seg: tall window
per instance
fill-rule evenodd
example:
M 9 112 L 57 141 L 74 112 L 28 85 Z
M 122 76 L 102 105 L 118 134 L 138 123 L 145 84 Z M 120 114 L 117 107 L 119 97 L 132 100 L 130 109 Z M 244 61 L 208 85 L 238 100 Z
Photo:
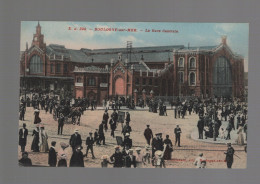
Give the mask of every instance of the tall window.
M 192 57 L 191 59 L 190 57 L 189 64 L 189 68 L 196 68 L 196 61 L 194 57 Z
M 51 71 L 49 72 L 54 73 L 54 65 L 52 64 L 50 65 L 50 69 Z
M 184 58 L 182 57 L 180 57 L 178 61 L 178 67 L 184 67 Z
M 60 63 L 57 63 L 56 66 L 56 73 L 60 73 L 61 71 L 61 67 Z
M 88 85 L 91 86 L 95 86 L 96 85 L 96 81 L 94 77 L 92 77 L 88 79 Z
M 68 72 L 68 68 L 67 64 L 65 64 L 63 65 L 64 69 L 63 67 L 64 73 L 66 73 Z
M 195 75 L 194 71 L 193 73 L 192 71 L 189 76 L 189 84 L 191 85 L 195 85 L 195 79 L 196 81 Z
M 40 57 L 41 56 L 35 55 L 30 59 L 30 73 L 42 73 L 43 71 L 43 63 Z
M 152 79 L 150 77 L 149 81 L 149 85 L 152 85 Z
M 146 85 L 146 80 L 147 79 L 143 78 L 142 83 L 142 85 Z
M 139 78 L 136 78 L 135 80 L 135 84 L 138 85 L 139 85 Z
M 180 83 L 184 83 L 184 76 L 183 72 L 179 72 L 179 81 Z

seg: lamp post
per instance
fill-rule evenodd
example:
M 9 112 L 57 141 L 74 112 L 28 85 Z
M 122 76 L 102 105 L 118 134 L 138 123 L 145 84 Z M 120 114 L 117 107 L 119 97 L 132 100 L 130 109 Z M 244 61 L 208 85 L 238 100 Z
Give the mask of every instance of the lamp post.
M 24 78 L 23 83 L 24 87 L 25 99 L 26 101 L 26 88 L 25 75 L 26 72 L 29 72 L 29 68 L 26 68 L 24 72 L 23 80 Z

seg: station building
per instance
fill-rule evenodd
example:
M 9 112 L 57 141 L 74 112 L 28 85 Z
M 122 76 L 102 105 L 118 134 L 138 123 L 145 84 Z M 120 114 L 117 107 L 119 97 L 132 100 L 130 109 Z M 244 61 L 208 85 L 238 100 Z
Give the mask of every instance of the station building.
M 75 97 L 96 99 L 99 104 L 105 99 L 116 96 L 120 96 L 125 98 L 130 97 L 135 99 L 142 98 L 144 99 L 156 96 L 164 97 L 181 96 L 199 96 L 203 97 L 222 96 L 232 96 L 239 97 L 244 95 L 244 59 L 242 56 L 235 54 L 227 44 L 227 38 L 223 36 L 220 45 L 210 46 L 186 47 L 182 45 L 143 47 L 125 48 L 97 49 L 87 49 L 83 48 L 79 50 L 69 49 L 62 45 L 52 44 L 47 46 L 44 42 L 44 36 L 41 32 L 41 27 L 39 23 L 36 27 L 36 32 L 33 36 L 31 47 L 26 46 L 26 50 L 21 53 L 20 68 L 21 90 L 28 91 L 35 89 L 50 91 L 58 91 L 63 90 Z

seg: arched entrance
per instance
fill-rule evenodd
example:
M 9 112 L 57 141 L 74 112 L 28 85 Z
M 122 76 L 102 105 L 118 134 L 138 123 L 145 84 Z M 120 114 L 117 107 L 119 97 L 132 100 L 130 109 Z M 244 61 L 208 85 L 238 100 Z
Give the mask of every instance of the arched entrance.
M 96 96 L 97 97 L 95 92 L 91 91 L 88 93 L 88 98 L 90 101 L 95 100 L 96 100 Z
M 232 96 L 232 79 L 231 66 L 229 61 L 224 57 L 219 57 L 216 61 L 214 65 L 213 72 L 213 92 L 215 96 L 220 97 L 222 96 L 227 97 Z
M 113 94 L 120 96 L 121 96 L 125 95 L 124 90 L 124 81 L 122 77 L 117 77 L 114 84 L 116 85 L 114 85 L 115 87 L 115 93 Z

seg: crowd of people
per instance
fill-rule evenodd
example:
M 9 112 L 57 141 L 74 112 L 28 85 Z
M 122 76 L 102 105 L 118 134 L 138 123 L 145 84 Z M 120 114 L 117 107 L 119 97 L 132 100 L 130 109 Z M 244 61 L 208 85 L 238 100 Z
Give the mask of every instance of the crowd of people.
M 101 159 L 101 167 L 107 167 L 111 164 L 114 167 L 139 167 L 139 168 L 148 166 L 159 167 L 159 168 L 166 167 L 165 160 L 171 160 L 174 147 L 169 135 L 165 135 L 165 139 L 162 138 L 163 133 L 157 131 L 154 135 L 150 125 L 147 124 L 143 134 L 146 141 L 144 148 L 136 147 L 131 138 L 132 129 L 130 125 L 131 120 L 130 113 L 127 111 L 123 121 L 119 121 L 119 110 L 124 105 L 130 109 L 136 109 L 133 100 L 120 98 L 104 101 L 102 103 L 104 111 L 101 123 L 96 128 L 95 132 L 90 132 L 85 142 L 87 152 L 83 155 L 83 141 L 78 128 L 76 128 L 68 143 L 60 142 L 60 150 L 56 152 L 56 141 L 52 141 L 50 148 L 48 144 L 48 136 L 40 117 L 40 109 L 53 115 L 53 119 L 58 121 L 58 135 L 62 135 L 65 122 L 70 116 L 74 124 L 80 125 L 80 117 L 87 108 L 91 107 L 90 110 L 94 110 L 98 107 L 94 100 L 90 101 L 86 99 L 64 100 L 59 101 L 57 97 L 50 98 L 48 95 L 40 97 L 36 95 L 29 99 L 21 98 L 20 109 L 20 120 L 24 121 L 24 115 L 27 107 L 33 106 L 34 110 L 34 120 L 35 128 L 32 133 L 33 139 L 31 146 L 32 152 L 44 152 L 49 154 L 48 164 L 52 167 L 84 167 L 84 157 L 88 157 L 88 153 L 91 152 L 92 159 L 96 159 L 94 152 L 94 145 L 99 146 L 106 145 L 106 139 L 109 123 L 111 131 L 110 136 L 114 138 L 117 143 L 115 147 L 115 152 L 110 156 L 104 154 Z M 238 134 L 237 145 L 245 145 L 243 131 L 247 136 L 247 105 L 237 99 L 227 99 L 223 98 L 219 100 L 209 99 L 203 100 L 196 98 L 182 100 L 178 98 L 173 104 L 175 104 L 174 113 L 174 119 L 183 118 L 194 113 L 198 115 L 199 119 L 197 123 L 198 133 L 198 139 L 207 139 L 214 138 L 231 140 L 230 132 L 236 129 Z M 27 142 L 28 130 L 23 122 L 23 127 L 19 131 L 19 145 L 21 146 L 22 158 L 18 162 L 24 166 L 31 166 L 32 164 L 25 149 Z M 145 103 L 141 100 L 141 106 L 147 104 L 149 111 L 155 113 L 159 110 L 159 116 L 167 116 L 167 109 L 164 101 L 151 99 Z M 233 161 L 234 149 L 228 143 L 228 149 L 226 153 L 227 167 L 231 168 Z M 181 147 L 181 137 L 182 131 L 179 124 L 177 125 L 173 132 L 175 136 L 175 146 Z M 206 168 L 206 160 L 201 153 L 194 163 L 199 168 Z M 115 132 L 118 128 L 121 123 L 121 141 L 118 140 L 118 136 L 115 136 Z M 69 159 L 66 150 L 69 146 L 72 150 L 72 155 L 68 164 Z M 228 122 L 226 128 L 222 123 Z M 113 110 L 110 116 L 108 110 Z

